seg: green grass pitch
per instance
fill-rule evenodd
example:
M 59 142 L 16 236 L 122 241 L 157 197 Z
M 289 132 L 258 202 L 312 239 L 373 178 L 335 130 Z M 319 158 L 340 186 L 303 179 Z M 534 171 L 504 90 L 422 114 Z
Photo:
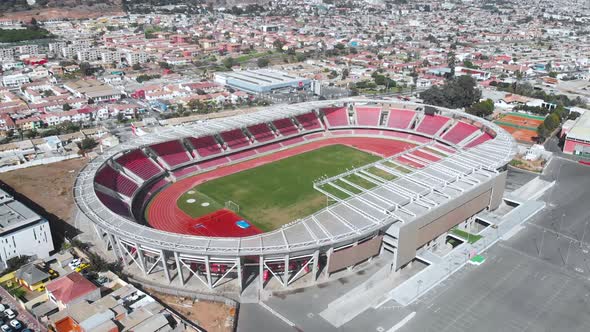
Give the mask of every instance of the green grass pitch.
M 382 159 L 377 156 L 343 145 L 334 145 L 311 151 L 210 181 L 197 186 L 181 196 L 176 204 L 191 217 L 198 217 L 222 208 L 226 202 L 230 200 L 238 204 L 240 208 L 239 214 L 263 231 L 273 230 L 296 219 L 304 217 L 325 207 L 327 203 L 324 195 L 313 188 L 313 181 L 325 175 L 332 176 L 339 174 L 353 167 L 357 167 Z M 360 181 L 359 186 L 368 187 L 372 184 Z M 193 203 L 186 203 L 191 198 L 197 201 Z M 209 206 L 202 206 L 202 202 L 208 202 Z

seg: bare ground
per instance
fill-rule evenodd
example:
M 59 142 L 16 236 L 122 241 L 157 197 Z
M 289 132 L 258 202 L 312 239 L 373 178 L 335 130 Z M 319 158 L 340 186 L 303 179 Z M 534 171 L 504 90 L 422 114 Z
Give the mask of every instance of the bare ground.
M 11 187 L 17 192 L 25 196 L 51 214 L 62 220 L 67 221 L 71 216 L 74 205 L 72 190 L 75 178 L 81 168 L 87 163 L 87 159 L 80 158 L 60 162 L 41 166 L 37 166 L 8 172 L 4 173 L 0 173 L 0 181 L 4 182 Z
M 235 316 L 235 309 L 222 303 L 195 300 L 187 298 L 171 295 L 155 292 L 149 294 L 158 299 L 180 314 L 186 319 L 195 323 L 209 332 L 229 332 L 233 330 L 233 326 L 231 318 Z

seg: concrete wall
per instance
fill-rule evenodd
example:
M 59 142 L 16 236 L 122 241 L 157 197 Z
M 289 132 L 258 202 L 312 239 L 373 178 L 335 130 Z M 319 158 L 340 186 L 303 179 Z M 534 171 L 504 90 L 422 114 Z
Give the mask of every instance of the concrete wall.
M 414 259 L 417 249 L 430 241 L 435 239 L 453 227 L 462 222 L 486 208 L 495 209 L 500 204 L 504 191 L 507 172 L 503 172 L 496 177 L 490 179 L 468 192 L 464 193 L 451 202 L 438 207 L 421 217 L 409 223 L 400 225 L 398 245 L 396 256 L 396 269 L 400 268 Z

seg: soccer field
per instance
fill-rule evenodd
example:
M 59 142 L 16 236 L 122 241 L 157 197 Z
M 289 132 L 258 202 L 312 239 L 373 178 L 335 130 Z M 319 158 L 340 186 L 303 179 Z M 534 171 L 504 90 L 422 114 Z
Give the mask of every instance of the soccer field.
M 226 202 L 231 200 L 239 205 L 239 214 L 263 231 L 273 230 L 284 224 L 306 216 L 326 206 L 326 200 L 325 196 L 313 188 L 313 181 L 324 175 L 333 176 L 343 172 L 348 168 L 361 166 L 382 159 L 377 156 L 343 145 L 334 145 L 325 147 L 237 173 L 204 183 L 188 191 L 180 197 L 177 203 L 180 208 L 192 217 L 199 217 L 205 214 L 213 212 L 224 206 Z M 192 199 L 196 200 L 191 203 L 187 202 Z M 202 204 L 208 202 L 208 207 Z

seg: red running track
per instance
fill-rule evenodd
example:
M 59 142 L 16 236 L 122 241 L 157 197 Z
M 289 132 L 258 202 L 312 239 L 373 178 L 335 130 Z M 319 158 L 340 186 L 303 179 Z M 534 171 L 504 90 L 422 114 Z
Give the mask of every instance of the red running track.
M 176 203 L 180 196 L 190 189 L 204 182 L 208 181 L 253 168 L 323 147 L 340 144 L 350 146 L 359 150 L 375 154 L 385 158 L 404 151 L 415 146 L 414 144 L 390 139 L 361 137 L 338 137 L 312 142 L 243 162 L 221 167 L 211 171 L 180 180 L 164 189 L 152 200 L 147 209 L 147 219 L 150 226 L 156 229 L 180 234 L 195 235 L 202 235 L 205 231 L 196 227 L 200 218 L 192 218 L 179 208 Z M 225 233 L 217 227 L 214 234 L 219 237 L 233 237 L 236 231 L 228 229 Z

